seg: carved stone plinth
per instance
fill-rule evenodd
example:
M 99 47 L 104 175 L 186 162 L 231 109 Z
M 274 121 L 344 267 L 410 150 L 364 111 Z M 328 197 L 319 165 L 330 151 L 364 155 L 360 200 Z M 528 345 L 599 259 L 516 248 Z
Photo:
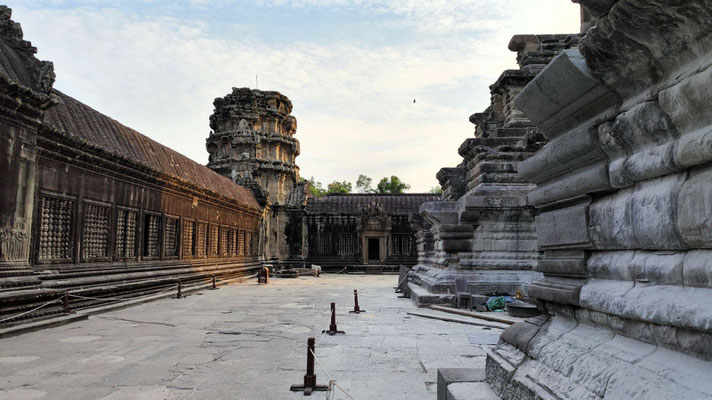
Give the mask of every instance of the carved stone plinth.
M 502 341 L 487 357 L 487 380 L 502 398 L 531 399 L 629 399 L 712 398 L 712 309 L 712 223 L 712 153 L 709 139 L 711 130 L 712 32 L 709 28 L 712 9 L 707 1 L 580 0 L 594 25 L 581 40 L 579 49 L 566 50 L 550 63 L 515 99 L 515 103 L 549 140 L 542 150 L 519 165 L 520 178 L 537 185 L 527 198 L 539 214 L 536 221 L 538 244 L 543 253 L 537 268 L 544 276 L 530 285 L 530 293 L 548 313 L 544 317 L 512 326 L 502 334 Z
M 524 181 L 517 173 L 519 165 L 541 148 L 545 139 L 526 117 L 514 102 L 515 98 L 553 56 L 562 50 L 576 44 L 578 35 L 518 35 L 511 40 L 510 49 L 517 52 L 521 69 L 505 71 L 491 88 L 491 106 L 481 113 L 473 114 L 469 120 L 475 124 L 475 137 L 466 139 L 458 150 L 464 161 L 457 167 L 441 169 L 437 176 L 443 188 L 445 201 L 440 205 L 421 205 L 421 216 L 429 222 L 420 235 L 423 239 L 419 263 L 412 271 L 410 277 L 417 299 L 419 291 L 441 295 L 454 294 L 456 278 L 467 278 L 469 292 L 484 295 L 513 295 L 519 291 L 526 296 L 531 282 L 542 275 L 535 270 L 538 257 L 534 224 L 536 212 L 527 202 L 527 196 L 535 186 Z M 434 242 L 434 251 L 428 253 L 426 238 Z M 440 301 L 449 301 L 451 296 L 440 296 Z

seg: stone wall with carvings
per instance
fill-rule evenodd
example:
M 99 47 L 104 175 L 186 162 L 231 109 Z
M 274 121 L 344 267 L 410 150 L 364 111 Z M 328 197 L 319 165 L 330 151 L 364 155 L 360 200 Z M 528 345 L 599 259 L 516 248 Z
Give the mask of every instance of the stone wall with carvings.
M 37 169 L 36 164 L 37 131 L 41 123 L 43 112 L 53 104 L 50 93 L 54 78 L 52 63 L 37 60 L 34 55 L 37 50 L 28 42 L 24 40 L 20 25 L 11 20 L 11 9 L 0 5 L 0 54 L 4 55 L 6 61 L 0 64 L 0 171 L 0 263 L 0 288 L 31 285 L 39 283 L 30 267 L 30 240 L 33 221 L 35 189 Z
M 538 269 L 544 276 L 532 284 L 529 295 L 538 300 L 546 316 L 515 325 L 504 332 L 499 346 L 487 356 L 487 380 L 503 398 L 532 399 L 631 399 L 712 398 L 712 262 L 712 164 L 712 89 L 712 2 L 700 0 L 674 1 L 652 0 L 578 0 L 591 18 L 579 48 L 567 50 L 552 61 L 515 99 L 515 103 L 550 141 L 538 153 L 519 165 L 520 178 L 537 185 L 527 198 L 540 214 L 536 224 L 539 248 L 543 253 Z
M 22 313 L 68 292 L 89 297 L 131 296 L 163 290 L 179 282 L 205 282 L 212 276 L 231 277 L 249 274 L 260 266 L 257 246 L 263 209 L 250 189 L 238 185 L 230 180 L 104 115 L 52 87 L 54 76 L 52 64 L 34 59 L 35 48 L 23 40 L 20 25 L 11 20 L 11 10 L 0 5 L 0 170 L 0 286 L 0 318 L 8 325 L 20 320 L 3 318 L 12 315 L 30 318 L 63 312 L 58 302 L 27 314 Z M 88 299 L 73 298 L 72 307 L 78 308 L 101 304 Z

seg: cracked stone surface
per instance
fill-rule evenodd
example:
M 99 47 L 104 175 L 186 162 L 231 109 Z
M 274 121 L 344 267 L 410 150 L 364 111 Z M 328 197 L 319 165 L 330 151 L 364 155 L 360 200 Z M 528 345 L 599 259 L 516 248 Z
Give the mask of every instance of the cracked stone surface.
M 398 299 L 393 290 L 397 276 L 362 276 L 324 275 L 320 278 L 274 279 L 266 287 L 250 283 L 222 287 L 216 291 L 206 291 L 181 299 L 167 299 L 93 317 L 85 321 L 0 340 L 0 400 L 43 399 L 302 399 L 302 394 L 289 392 L 289 385 L 302 383 L 306 365 L 306 341 L 310 335 L 317 339 L 316 355 L 333 379 L 356 399 L 435 399 L 437 367 L 484 368 L 486 351 L 491 345 L 471 345 L 468 335 L 499 335 L 500 330 L 422 318 L 406 314 L 416 308 L 409 299 Z M 337 325 L 347 334 L 322 337 L 321 330 L 329 328 L 329 302 L 337 303 Z M 353 289 L 358 289 L 360 306 L 368 312 L 357 315 L 347 313 L 353 309 Z M 316 366 L 319 384 L 329 384 L 329 377 Z M 337 389 L 335 399 L 349 398 Z M 325 398 L 325 392 L 318 392 L 312 398 Z

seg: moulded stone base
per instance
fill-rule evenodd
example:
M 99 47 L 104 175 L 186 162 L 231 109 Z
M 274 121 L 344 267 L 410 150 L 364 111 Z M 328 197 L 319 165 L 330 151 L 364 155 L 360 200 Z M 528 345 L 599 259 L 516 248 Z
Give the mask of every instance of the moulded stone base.
M 515 295 L 518 288 L 527 297 L 530 284 L 543 276 L 540 272 L 528 270 L 471 270 L 450 268 L 446 269 L 419 264 L 412 269 L 408 280 L 432 295 L 455 295 L 455 279 L 464 278 L 468 280 L 468 291 L 473 294 L 484 295 Z
M 712 362 L 704 360 L 654 344 L 645 343 L 616 333 L 609 329 L 582 323 L 558 314 L 540 327 L 536 333 L 521 340 L 512 340 L 516 336 L 521 339 L 523 335 L 506 335 L 507 331 L 520 329 L 520 323 L 509 328 L 503 335 L 500 344 L 488 354 L 486 366 L 487 381 L 501 398 L 529 400 L 540 399 L 631 399 L 650 400 L 679 398 L 692 399 L 712 399 Z M 507 343 L 507 336 L 515 343 Z

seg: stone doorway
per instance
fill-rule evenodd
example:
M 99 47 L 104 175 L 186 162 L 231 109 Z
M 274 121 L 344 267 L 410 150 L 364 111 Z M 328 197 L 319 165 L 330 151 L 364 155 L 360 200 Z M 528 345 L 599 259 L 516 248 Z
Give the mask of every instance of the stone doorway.
M 368 258 L 369 262 L 376 262 L 380 261 L 380 242 L 379 238 L 367 238 L 367 248 Z

